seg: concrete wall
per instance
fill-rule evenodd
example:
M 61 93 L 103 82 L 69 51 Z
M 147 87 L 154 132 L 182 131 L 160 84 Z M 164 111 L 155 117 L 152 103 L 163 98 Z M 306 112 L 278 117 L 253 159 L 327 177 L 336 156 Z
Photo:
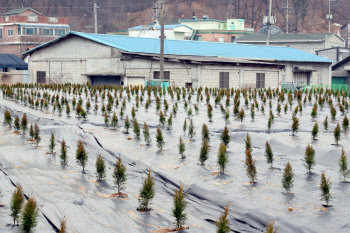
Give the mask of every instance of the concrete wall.
M 18 70 L 9 68 L 8 71 L 9 72 L 1 73 L 0 74 L 0 84 L 8 84 L 25 83 L 28 79 L 28 71 L 26 70 Z
M 210 30 L 214 29 L 215 30 L 219 29 L 224 30 L 225 28 L 225 23 L 217 21 L 207 21 L 197 20 L 199 21 L 194 21 L 180 22 L 180 23 L 189 27 L 195 30 Z

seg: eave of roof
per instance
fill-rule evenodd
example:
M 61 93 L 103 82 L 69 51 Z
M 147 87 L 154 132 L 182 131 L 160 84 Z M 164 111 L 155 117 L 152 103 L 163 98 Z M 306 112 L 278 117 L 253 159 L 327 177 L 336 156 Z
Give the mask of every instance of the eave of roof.
M 340 61 L 332 66 L 332 70 L 334 70 L 346 63 L 350 61 L 350 56 L 349 56 L 344 59 Z

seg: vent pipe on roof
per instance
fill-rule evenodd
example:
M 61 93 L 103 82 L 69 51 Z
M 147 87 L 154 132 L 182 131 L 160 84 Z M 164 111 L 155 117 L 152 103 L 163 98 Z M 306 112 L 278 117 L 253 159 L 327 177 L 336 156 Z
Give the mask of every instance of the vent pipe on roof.
M 192 17 L 193 20 L 197 20 L 197 17 L 195 16 Z
M 203 15 L 203 19 L 209 19 L 209 16 L 207 15 Z

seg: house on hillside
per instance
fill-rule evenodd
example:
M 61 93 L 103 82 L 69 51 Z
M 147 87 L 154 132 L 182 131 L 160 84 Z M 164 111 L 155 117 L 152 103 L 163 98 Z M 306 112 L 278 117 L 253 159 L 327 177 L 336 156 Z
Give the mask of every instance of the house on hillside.
M 176 39 L 183 40 L 191 37 L 193 33 L 193 29 L 185 25 L 177 24 L 175 25 L 164 25 L 164 29 L 165 37 L 168 39 Z M 160 29 L 161 29 L 160 25 L 156 26 L 152 25 L 139 25 L 141 26 L 134 27 L 129 29 L 129 36 L 138 37 L 156 38 L 160 38 Z
M 0 84 L 4 84 L 27 83 L 28 81 L 28 66 L 25 62 L 15 55 L 13 54 L 0 54 Z
M 256 88 L 278 88 L 282 82 L 294 82 L 300 84 L 331 84 L 331 60 L 295 49 L 283 47 L 246 45 L 227 43 L 202 42 L 183 40 L 165 40 L 165 78 L 169 80 L 171 85 L 182 87 L 191 86 L 196 87 L 201 86 L 227 88 L 243 88 L 247 87 Z M 26 52 L 25 55 L 29 57 L 29 82 L 50 83 L 63 83 L 67 82 L 84 83 L 88 81 L 93 85 L 106 84 L 131 85 L 144 85 L 145 81 L 159 78 L 160 64 L 160 40 L 152 38 L 130 37 L 101 34 L 92 34 L 75 32 L 70 33 Z
M 350 85 L 350 56 L 348 56 L 348 57 L 335 64 L 332 68 L 332 84 L 335 85 Z
M 41 16 L 41 13 L 29 7 L 25 8 L 14 9 L 0 15 L 0 51 L 3 53 L 7 53 L 14 54 L 18 56 L 24 52 L 48 41 L 67 34 L 70 30 L 68 23 L 68 18 L 64 17 L 51 17 Z
M 348 23 L 344 24 L 341 28 L 341 33 L 340 31 L 341 37 L 345 39 L 345 46 L 346 48 L 350 48 L 350 23 Z
M 278 46 L 289 47 L 315 54 L 315 51 L 326 49 L 334 47 L 344 47 L 345 43 L 343 38 L 338 35 L 334 33 L 299 33 L 295 34 L 271 34 L 269 46 Z M 234 40 L 234 42 L 242 44 L 266 45 L 266 40 L 267 34 L 248 34 L 250 35 L 245 35 Z
M 334 47 L 332 48 L 324 49 L 316 51 L 316 55 L 324 57 L 334 61 L 335 63 L 341 61 L 349 56 L 350 56 L 350 48 L 342 47 Z

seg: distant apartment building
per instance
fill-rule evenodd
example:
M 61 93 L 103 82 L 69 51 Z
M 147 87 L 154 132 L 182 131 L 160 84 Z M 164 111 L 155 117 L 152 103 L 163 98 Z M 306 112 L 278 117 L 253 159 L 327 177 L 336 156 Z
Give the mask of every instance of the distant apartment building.
M 7 53 L 19 56 L 24 52 L 35 47 L 51 40 L 69 33 L 70 29 L 68 22 L 68 18 L 64 17 L 51 17 L 41 16 L 41 13 L 31 8 L 22 8 L 18 9 L 14 9 L 8 12 L 1 14 L 0 19 L 0 53 Z

